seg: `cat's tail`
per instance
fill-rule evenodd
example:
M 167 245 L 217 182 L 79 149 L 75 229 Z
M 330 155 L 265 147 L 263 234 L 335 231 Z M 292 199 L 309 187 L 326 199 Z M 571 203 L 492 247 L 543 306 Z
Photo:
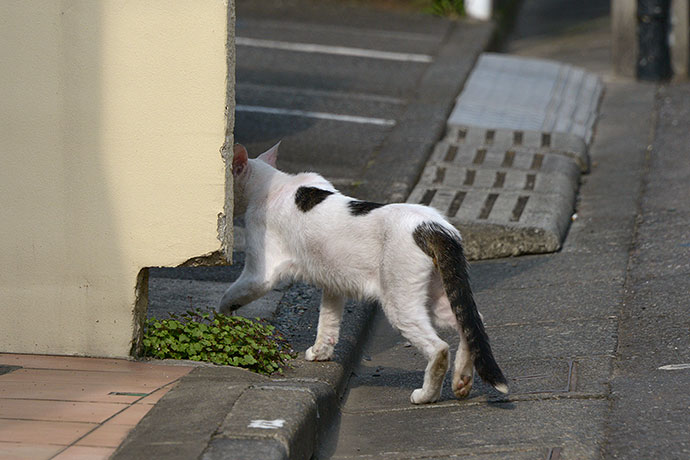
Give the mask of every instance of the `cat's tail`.
M 467 264 L 459 235 L 457 232 L 435 222 L 428 222 L 420 225 L 416 228 L 413 235 L 416 243 L 424 252 L 432 258 L 439 271 L 446 294 L 467 341 L 473 362 L 478 374 L 484 381 L 503 393 L 508 393 L 507 381 L 494 358 L 485 329 L 477 308 L 470 286 Z

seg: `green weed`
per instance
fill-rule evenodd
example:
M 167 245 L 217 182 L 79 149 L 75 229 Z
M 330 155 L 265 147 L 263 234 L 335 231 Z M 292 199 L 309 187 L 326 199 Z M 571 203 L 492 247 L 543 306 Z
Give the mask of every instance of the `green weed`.
M 464 4 L 464 0 L 432 0 L 431 4 L 428 8 L 429 12 L 435 15 L 442 16 L 448 16 L 457 17 L 465 15 Z
M 143 355 L 161 359 L 181 359 L 210 362 L 216 364 L 237 366 L 262 374 L 282 373 L 283 368 L 288 365 L 290 360 L 296 358 L 296 353 L 282 336 L 276 332 L 275 327 L 260 320 L 252 320 L 236 316 L 228 316 L 213 312 L 204 312 L 199 309 L 193 309 L 181 315 L 171 314 L 169 319 L 147 319 L 143 342 Z

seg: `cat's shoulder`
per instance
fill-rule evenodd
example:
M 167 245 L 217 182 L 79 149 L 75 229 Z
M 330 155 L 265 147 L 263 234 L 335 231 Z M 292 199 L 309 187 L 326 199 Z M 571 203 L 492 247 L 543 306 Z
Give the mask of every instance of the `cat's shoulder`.
M 300 211 L 307 212 L 319 204 L 332 195 L 340 195 L 333 185 L 327 180 L 318 174 L 309 172 L 294 175 L 291 186 L 295 204 Z
M 303 172 L 293 176 L 292 184 L 296 191 L 301 187 L 308 187 L 321 189 L 333 192 L 338 192 L 330 182 L 322 176 L 316 173 L 310 172 Z

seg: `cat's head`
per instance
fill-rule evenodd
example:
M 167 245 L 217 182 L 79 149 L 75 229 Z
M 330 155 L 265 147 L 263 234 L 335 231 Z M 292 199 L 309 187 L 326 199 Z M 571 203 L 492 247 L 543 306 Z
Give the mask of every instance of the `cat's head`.
M 235 144 L 232 164 L 234 204 L 234 215 L 239 216 L 244 214 L 248 205 L 249 195 L 248 185 L 250 181 L 263 183 L 267 185 L 268 177 L 264 177 L 275 171 L 278 155 L 278 149 L 280 142 L 278 143 L 260 155 L 255 159 L 249 159 L 247 149 L 242 144 Z

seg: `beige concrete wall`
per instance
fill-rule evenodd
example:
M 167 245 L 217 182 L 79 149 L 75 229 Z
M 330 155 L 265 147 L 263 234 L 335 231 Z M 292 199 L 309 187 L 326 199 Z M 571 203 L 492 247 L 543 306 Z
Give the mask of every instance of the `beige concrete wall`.
M 0 351 L 125 357 L 129 353 L 133 336 L 136 279 L 142 267 L 176 265 L 192 257 L 219 249 L 217 219 L 224 206 L 225 171 L 220 149 L 226 140 L 227 4 L 222 0 L 3 0 L 0 4 L 0 244 Z

